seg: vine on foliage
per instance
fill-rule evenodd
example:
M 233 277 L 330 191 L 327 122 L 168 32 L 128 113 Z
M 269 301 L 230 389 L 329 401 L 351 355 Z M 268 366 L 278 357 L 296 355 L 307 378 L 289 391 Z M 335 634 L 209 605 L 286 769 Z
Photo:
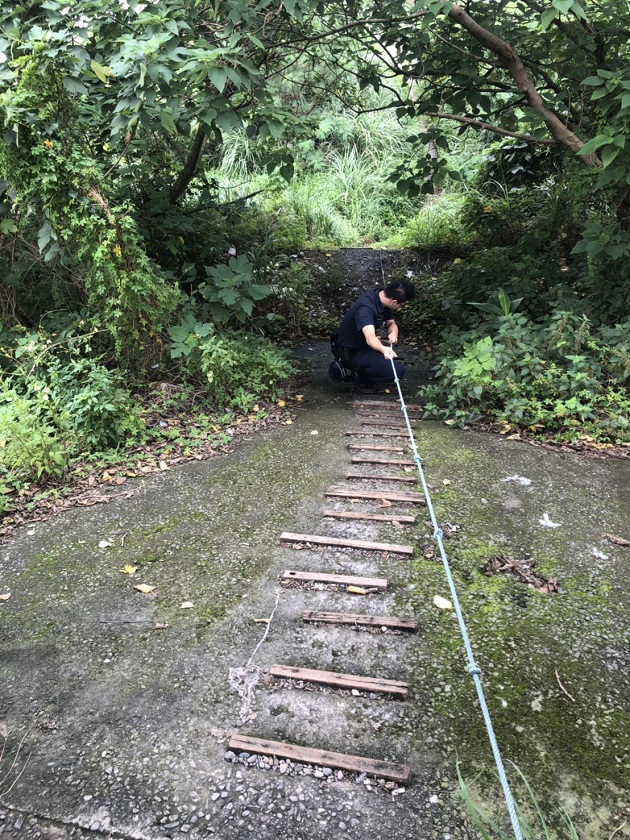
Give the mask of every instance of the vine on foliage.
M 160 342 L 159 334 L 180 299 L 177 290 L 168 284 L 143 251 L 129 205 L 110 203 L 103 185 L 103 176 L 80 135 L 78 110 L 59 81 L 64 71 L 48 53 L 47 42 L 43 41 L 29 54 L 13 61 L 18 84 L 2 96 L 0 114 L 7 132 L 6 141 L 0 148 L 0 175 L 6 180 L 15 216 L 36 216 L 39 220 L 38 246 L 46 262 L 57 260 L 76 265 L 81 278 L 81 293 L 91 310 L 110 330 L 117 357 L 129 363 L 136 363 L 151 352 L 151 346 Z

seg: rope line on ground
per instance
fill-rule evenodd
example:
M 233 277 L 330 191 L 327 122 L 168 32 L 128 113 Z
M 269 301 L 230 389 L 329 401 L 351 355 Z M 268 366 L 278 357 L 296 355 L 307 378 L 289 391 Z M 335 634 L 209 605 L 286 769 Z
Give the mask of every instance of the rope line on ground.
M 510 788 L 481 682 L 481 670 L 476 663 L 445 550 L 443 543 L 443 532 L 440 528 L 434 510 L 423 468 L 423 461 L 418 452 L 414 438 L 407 409 L 392 355 L 390 361 L 413 453 L 413 460 L 416 464 L 434 531 L 433 538 L 437 543 L 465 648 L 468 661 L 467 669 L 474 681 L 485 724 L 516 840 L 523 840 L 522 833 L 514 799 Z M 379 250 L 383 280 L 385 279 L 382 256 Z

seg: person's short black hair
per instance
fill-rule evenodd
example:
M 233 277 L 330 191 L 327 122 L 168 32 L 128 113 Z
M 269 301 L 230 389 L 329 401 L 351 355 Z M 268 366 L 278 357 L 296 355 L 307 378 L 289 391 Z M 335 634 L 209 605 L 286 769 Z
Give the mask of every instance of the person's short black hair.
M 391 281 L 384 289 L 384 292 L 387 297 L 400 303 L 404 303 L 413 299 L 415 295 L 415 287 L 413 283 L 406 279 Z

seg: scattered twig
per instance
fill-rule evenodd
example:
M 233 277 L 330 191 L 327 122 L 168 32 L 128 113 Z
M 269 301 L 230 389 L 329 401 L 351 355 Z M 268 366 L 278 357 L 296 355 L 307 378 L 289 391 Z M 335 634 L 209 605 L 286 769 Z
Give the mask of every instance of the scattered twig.
M 624 822 L 620 824 L 617 828 L 613 830 L 609 837 L 609 840 L 613 840 L 614 836 L 620 831 L 624 828 L 627 823 L 627 820 L 624 820 Z
M 561 681 L 560 678 L 558 670 L 556 668 L 555 673 L 555 675 L 559 686 L 562 691 L 571 701 L 575 703 L 576 702 L 572 695 L 566 690 Z

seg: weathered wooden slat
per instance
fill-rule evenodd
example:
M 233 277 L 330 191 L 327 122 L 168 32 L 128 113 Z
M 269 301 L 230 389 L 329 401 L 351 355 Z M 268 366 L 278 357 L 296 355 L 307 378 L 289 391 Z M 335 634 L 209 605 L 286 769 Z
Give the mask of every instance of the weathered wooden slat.
M 366 430 L 349 430 L 345 432 L 345 436 L 364 437 L 385 437 L 409 440 L 408 433 L 404 432 L 381 431 L 381 430 L 368 429 Z
M 328 510 L 323 512 L 322 516 L 339 519 L 362 520 L 385 522 L 397 522 L 401 524 L 407 524 L 411 525 L 415 524 L 415 517 L 404 515 L 394 515 L 366 513 L 355 511 L 340 511 Z
M 366 417 L 362 421 L 362 425 L 378 426 L 387 427 L 393 429 L 403 428 L 406 429 L 406 424 L 403 420 L 396 418 L 391 418 L 381 419 L 374 417 Z
M 367 443 L 369 444 L 354 444 L 350 443 L 347 448 L 350 450 L 359 450 L 363 451 L 366 450 L 375 451 L 394 452 L 402 454 L 404 450 L 403 446 L 390 446 Z
M 378 419 L 384 419 L 404 422 L 403 412 L 400 409 L 387 411 L 387 410 L 377 408 L 372 410 L 364 407 L 359 407 L 354 409 L 354 415 L 360 417 L 368 417 Z
M 353 407 L 370 407 L 375 406 L 393 408 L 401 412 L 400 404 L 397 398 L 393 398 L 390 400 L 353 400 Z M 414 411 L 421 412 L 424 410 L 422 406 L 415 404 L 407 405 L 408 411 Z
M 299 543 L 306 542 L 317 545 L 340 547 L 346 547 L 374 551 L 379 551 L 391 553 L 402 554 L 408 556 L 413 556 L 413 547 L 402 545 L 331 537 L 287 532 L 283 532 L 280 536 L 280 540 L 284 542 Z
M 295 762 L 320 766 L 360 773 L 366 773 L 368 776 L 382 778 L 404 785 L 409 783 L 411 775 L 410 766 L 324 750 L 304 747 L 291 744 L 239 735 L 234 735 L 229 739 L 228 748 L 234 752 L 245 752 L 288 759 Z
M 293 580 L 304 583 L 309 582 L 361 587 L 367 589 L 377 589 L 383 591 L 387 589 L 388 585 L 387 579 L 362 577 L 361 576 L 343 575 L 309 571 L 287 570 L 282 575 L 281 580 Z
M 414 632 L 418 627 L 418 622 L 413 619 L 403 619 L 394 617 L 359 614 L 332 613 L 309 610 L 302 613 L 302 620 L 307 623 L 321 623 L 334 624 L 367 626 L 380 628 L 383 627 Z
M 385 500 L 395 502 L 404 502 L 425 505 L 426 501 L 424 495 L 419 493 L 408 493 L 386 490 L 365 490 L 360 488 L 352 489 L 337 487 L 331 487 L 326 490 L 324 495 L 328 497 L 366 499 L 379 500 L 377 501 Z
M 388 474 L 372 474 L 356 472 L 348 472 L 345 477 L 349 480 L 366 480 L 387 481 L 411 484 L 415 484 L 417 480 L 415 477 L 409 476 L 403 476 Z
M 356 464 L 379 464 L 384 465 L 407 466 L 414 466 L 415 462 L 413 460 L 405 459 L 390 459 L 386 460 L 382 458 L 374 458 L 362 456 L 353 456 L 351 459 L 351 463 Z
M 404 700 L 408 698 L 409 692 L 409 687 L 407 683 L 391 680 L 305 668 L 281 665 L 273 665 L 269 670 L 269 674 L 278 678 L 297 680 L 347 689 L 356 689 L 370 693 L 385 694 Z

